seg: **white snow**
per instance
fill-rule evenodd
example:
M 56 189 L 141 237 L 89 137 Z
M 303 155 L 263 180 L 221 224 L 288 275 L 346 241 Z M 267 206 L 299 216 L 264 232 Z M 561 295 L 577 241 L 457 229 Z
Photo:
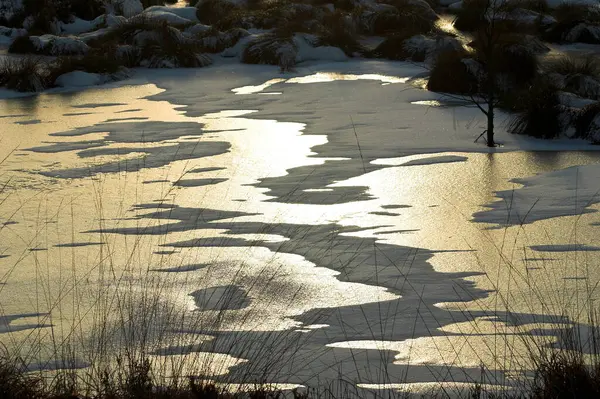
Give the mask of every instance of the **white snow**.
M 112 14 L 107 14 L 106 13 L 104 23 L 105 21 L 106 26 L 110 28 L 116 26 L 120 25 L 126 22 L 128 20 L 124 16 L 120 16 Z
M 563 170 L 522 179 L 515 179 L 514 182 L 524 186 L 514 190 L 502 191 L 495 194 L 500 199 L 485 206 L 490 210 L 474 213 L 474 221 L 479 222 L 494 223 L 502 225 L 518 225 L 523 223 L 528 224 L 540 220 L 562 216 L 575 215 L 594 211 L 589 209 L 590 206 L 600 202 L 600 165 L 588 165 L 568 168 Z
M 78 34 L 91 31 L 96 29 L 104 23 L 104 16 L 101 16 L 91 21 L 89 21 L 74 17 L 71 22 L 67 23 L 59 22 L 60 26 L 61 32 L 68 34 Z
M 89 50 L 89 46 L 79 39 L 75 37 L 61 37 L 47 34 L 40 36 L 31 36 L 30 39 L 36 48 L 41 51 L 43 49 L 51 55 L 70 55 L 85 54 Z
M 437 155 L 435 156 L 425 157 L 417 159 L 413 159 L 408 161 L 404 158 L 390 158 L 377 161 L 371 162 L 376 165 L 399 166 L 419 166 L 437 164 L 443 163 L 464 162 L 469 158 L 463 156 L 449 155 Z
M 13 39 L 17 37 L 27 35 L 27 32 L 28 33 L 26 29 L 13 28 L 3 27 L 5 26 L 0 26 L 0 36 L 4 36 L 6 37 L 13 38 Z
M 192 36 L 198 35 L 205 32 L 210 30 L 211 28 L 210 26 L 199 23 L 185 29 L 184 32 L 186 34 Z
M 113 0 L 113 4 L 115 4 L 117 10 L 119 10 L 121 14 L 127 18 L 137 15 L 143 12 L 144 8 L 140 0 Z
M 0 25 L 0 44 L 5 45 L 10 45 L 16 37 L 27 35 L 28 31 L 24 29 L 12 28 L 8 28 Z
M 332 62 L 346 61 L 348 58 L 342 50 L 336 47 L 328 46 L 322 46 L 314 47 L 306 37 L 302 35 L 296 35 L 294 38 L 294 43 L 296 46 L 296 62 L 299 63 L 307 61 L 334 61 Z
M 156 10 L 152 11 L 145 10 L 142 15 L 143 15 L 153 20 L 161 21 L 166 22 L 171 25 L 183 25 L 187 24 L 192 23 L 192 20 L 184 18 L 174 13 L 160 10 Z
M 153 13 L 157 12 L 164 13 L 174 14 L 178 16 L 183 19 L 194 22 L 199 22 L 199 21 L 196 15 L 196 7 L 179 7 L 157 6 L 152 6 L 144 10 L 144 14 L 149 13 Z
M 596 40 L 600 42 L 600 26 L 591 25 L 584 23 L 580 23 L 568 32 L 564 38 L 565 41 L 570 42 L 577 42 L 579 37 L 585 32 L 590 35 L 594 37 Z

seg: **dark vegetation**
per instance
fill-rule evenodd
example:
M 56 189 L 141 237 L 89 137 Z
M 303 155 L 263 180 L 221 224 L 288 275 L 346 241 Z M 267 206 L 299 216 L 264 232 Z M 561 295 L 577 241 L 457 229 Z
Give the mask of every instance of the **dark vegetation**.
M 53 60 L 42 58 L 6 62 L 2 69 L 1 85 L 23 91 L 39 91 L 52 86 L 59 75 L 77 70 L 117 77 L 124 76 L 123 68 L 139 67 L 160 68 L 207 66 L 213 61 L 207 53 L 219 53 L 245 40 L 235 54 L 243 63 L 277 65 L 283 73 L 294 69 L 300 45 L 338 47 L 349 57 L 358 56 L 425 63 L 430 66 L 429 90 L 460 96 L 481 107 L 489 117 L 488 130 L 493 130 L 494 109 L 501 108 L 518 114 L 510 126 L 512 132 L 546 138 L 558 137 L 567 127 L 574 128 L 577 137 L 589 137 L 595 128 L 591 110 L 579 112 L 562 103 L 561 91 L 595 100 L 600 99 L 600 72 L 596 59 L 565 57 L 558 60 L 540 61 L 540 55 L 549 50 L 538 38 L 557 43 L 578 41 L 600 44 L 600 12 L 597 7 L 567 3 L 551 10 L 544 0 L 511 0 L 492 10 L 490 0 L 465 0 L 461 9 L 448 10 L 455 14 L 454 27 L 469 33 L 470 43 L 438 25 L 440 7 L 435 1 L 413 0 L 375 0 L 371 2 L 348 0 L 327 1 L 323 0 L 298 0 L 292 1 L 250 0 L 243 2 L 216 0 L 190 1 L 200 22 L 170 24 L 141 14 L 111 25 L 98 34 L 86 38 L 76 46 L 54 46 L 52 40 L 42 47 L 35 36 L 52 32 L 56 21 L 69 22 L 73 16 L 91 21 L 106 11 L 101 0 L 25 0 L 23 10 L 2 24 L 21 27 L 25 18 L 29 18 L 28 35 L 17 37 L 9 48 L 10 53 L 58 57 Z M 360 39 L 375 35 L 383 37 L 379 44 L 368 49 Z M 143 0 L 143 6 L 163 5 L 175 0 Z M 252 29 L 268 31 L 248 38 Z M 541 101 L 533 101 L 532 93 L 539 94 Z
M 565 2 L 552 13 L 557 22 L 543 32 L 543 38 L 551 42 L 578 42 L 596 44 L 600 43 L 600 11 L 596 8 L 590 6 Z

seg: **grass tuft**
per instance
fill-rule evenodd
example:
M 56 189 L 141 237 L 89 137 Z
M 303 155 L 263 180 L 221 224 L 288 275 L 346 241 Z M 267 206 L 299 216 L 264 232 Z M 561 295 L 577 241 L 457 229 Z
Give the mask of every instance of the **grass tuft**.
M 24 57 L 20 58 L 5 58 L 0 64 L 0 85 L 8 89 L 23 92 L 38 92 L 43 90 L 48 87 L 47 67 L 40 58 L 32 57 Z
M 468 54 L 463 51 L 444 51 L 437 55 L 436 59 L 434 60 L 427 86 L 427 89 L 431 91 L 461 94 L 471 94 L 477 92 L 478 88 L 478 82 L 476 77 L 472 74 L 464 60 L 468 58 Z
M 31 54 L 36 52 L 37 50 L 33 42 L 31 41 L 30 36 L 19 36 L 13 41 L 9 47 L 8 52 L 16 54 Z
M 600 102 L 596 102 L 585 106 L 580 112 L 576 125 L 576 133 L 577 137 L 591 140 L 597 144 L 600 140 Z
M 526 135 L 538 138 L 549 139 L 555 138 L 561 135 L 564 129 L 564 108 L 561 103 L 557 87 L 544 79 L 538 79 L 532 86 L 515 97 L 511 108 L 515 111 L 519 112 L 510 123 L 509 128 L 510 133 Z
M 283 72 L 292 70 L 295 66 L 296 54 L 297 50 L 292 38 L 271 33 L 263 35 L 249 43 L 242 53 L 242 62 L 250 64 L 259 64 L 278 65 Z

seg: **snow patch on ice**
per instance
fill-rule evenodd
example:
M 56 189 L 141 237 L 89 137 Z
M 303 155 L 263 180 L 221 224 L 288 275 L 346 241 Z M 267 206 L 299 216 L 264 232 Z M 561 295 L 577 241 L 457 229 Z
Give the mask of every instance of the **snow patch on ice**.
M 532 223 L 539 220 L 595 212 L 590 206 L 600 202 L 600 165 L 586 165 L 566 169 L 522 179 L 515 179 L 514 182 L 524 186 L 520 188 L 497 192 L 498 200 L 485 206 L 490 209 L 473 214 L 474 222 L 482 222 L 503 225 L 514 225 Z

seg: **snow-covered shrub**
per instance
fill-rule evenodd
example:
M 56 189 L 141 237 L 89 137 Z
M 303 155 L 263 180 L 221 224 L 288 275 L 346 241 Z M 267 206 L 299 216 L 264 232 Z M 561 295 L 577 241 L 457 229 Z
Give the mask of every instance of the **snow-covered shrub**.
M 565 83 L 564 90 L 575 94 L 581 97 L 598 100 L 600 100 L 600 80 L 596 78 L 590 76 L 577 74 L 570 76 L 565 79 Z
M 318 41 L 314 35 L 300 33 L 294 35 L 293 40 L 296 50 L 296 57 L 295 62 L 298 63 L 308 61 L 330 61 L 334 62 L 347 61 L 348 57 L 340 48 L 329 46 L 322 46 L 318 44 Z
M 38 92 L 46 89 L 48 85 L 47 70 L 45 66 L 39 58 L 29 57 L 23 57 L 21 58 L 4 58 L 0 63 L 0 86 L 13 90 L 24 92 Z
M 79 55 L 86 54 L 89 50 L 89 46 L 81 40 L 75 37 L 63 37 L 46 34 L 41 36 L 22 36 L 15 39 L 9 48 L 10 53 L 51 55 L 55 56 L 62 55 Z
M 509 130 L 511 133 L 531 136 L 546 139 L 556 138 L 565 132 L 568 128 L 565 123 L 566 119 L 564 113 L 568 111 L 561 102 L 558 89 L 546 79 L 538 79 L 531 87 L 521 92 L 515 97 L 515 101 L 512 108 L 518 112 L 509 125 Z
M 210 25 L 217 23 L 226 18 L 233 12 L 242 8 L 235 2 L 227 0 L 201 0 L 196 4 L 197 12 L 197 17 L 200 22 Z
M 457 51 L 446 51 L 439 53 L 433 62 L 433 64 L 427 86 L 428 90 L 440 92 L 463 94 L 476 93 L 478 90 L 478 84 L 479 80 L 475 73 L 475 68 L 472 67 L 469 61 L 476 63 L 476 61 L 469 58 L 467 53 L 463 50 Z
M 272 33 L 262 35 L 250 42 L 244 50 L 241 58 L 242 62 L 250 64 L 261 64 L 278 65 L 282 71 L 288 71 L 293 69 L 296 63 L 297 49 L 292 37 L 282 37 Z
M 235 45 L 243 38 L 249 36 L 248 31 L 240 28 L 234 28 L 222 33 L 213 29 L 204 32 L 196 36 L 196 39 L 200 44 L 202 51 L 210 53 L 218 53 Z
M 90 48 L 85 42 L 75 37 L 63 37 L 46 34 L 48 35 L 36 36 L 30 36 L 30 39 L 35 47 L 37 54 L 51 55 L 55 56 L 62 55 L 82 55 L 87 53 Z
M 589 139 L 595 143 L 600 143 L 600 102 L 596 102 L 585 107 L 581 111 L 577 123 L 577 137 Z
M 95 50 L 81 57 L 59 57 L 49 65 L 49 70 L 48 83 L 58 86 L 83 86 L 94 85 L 119 80 L 125 78 L 129 75 L 126 69 L 121 64 L 122 59 L 117 56 L 115 50 L 106 48 L 101 50 Z M 69 79 L 75 79 L 75 81 L 70 82 Z
M 194 25 L 193 25 L 186 28 L 183 32 L 185 34 L 191 37 L 196 37 L 204 34 L 212 29 L 210 26 L 199 23 Z
M 155 35 L 155 32 L 162 30 L 167 24 L 163 21 L 151 18 L 143 14 L 141 14 L 128 19 L 113 26 L 109 31 L 93 40 L 89 40 L 88 43 L 92 46 L 97 46 L 103 43 L 133 44 L 136 39 L 140 40 L 144 35 L 149 36 Z
M 565 91 L 570 92 L 582 97 L 594 99 L 600 99 L 600 64 L 595 58 L 590 56 L 585 57 L 563 56 L 545 65 L 545 72 L 555 78 L 555 82 L 560 89 Z
M 486 11 L 488 3 L 488 0 L 462 0 L 462 7 L 456 10 L 456 16 L 454 22 L 454 27 L 459 30 L 466 31 L 474 31 L 478 29 L 486 23 Z
M 163 6 L 167 4 L 175 4 L 179 1 L 177 0 L 141 0 L 142 5 L 145 9 L 150 7 L 159 6 Z
M 398 33 L 388 37 L 373 50 L 369 55 L 378 58 L 384 58 L 392 60 L 409 60 L 419 62 L 424 62 L 431 45 L 435 41 L 422 35 L 408 36 Z M 412 46 L 416 42 L 420 42 L 420 46 Z
M 540 14 L 547 14 L 550 12 L 550 8 L 546 0 L 506 0 L 507 6 L 508 8 L 517 9 L 521 9 L 530 10 Z
M 600 43 L 600 7 L 582 4 L 564 3 L 555 10 L 554 15 L 557 22 L 545 31 L 543 36 L 545 40 L 553 42 L 567 42 L 571 43 L 578 42 L 596 44 Z
M 279 29 L 283 29 L 292 34 L 297 32 L 312 33 L 317 33 L 321 27 L 319 21 L 323 19 L 325 12 L 323 9 L 308 4 L 292 3 L 283 6 L 279 8 L 276 14 L 277 19 L 276 26 Z
M 114 50 L 109 52 L 105 48 L 101 51 L 99 50 L 93 51 L 84 56 L 79 57 L 75 56 L 65 56 L 59 57 L 50 65 L 50 77 L 55 78 L 68 72 L 77 71 L 81 71 L 100 74 L 115 74 L 120 71 L 122 67 L 117 58 L 114 54 Z
M 132 45 L 118 45 L 114 47 L 114 54 L 117 62 L 125 67 L 130 68 L 139 66 L 141 62 L 141 49 Z M 107 53 L 110 54 L 110 52 Z
M 14 39 L 14 40 L 9 47 L 8 52 L 18 54 L 31 54 L 36 52 L 37 50 L 33 42 L 28 35 L 20 36 Z
M 116 13 L 124 16 L 128 18 L 138 15 L 144 10 L 144 6 L 140 0 L 111 0 L 112 7 Z
M 162 28 L 153 32 L 155 35 L 147 38 L 141 46 L 141 65 L 153 68 L 170 68 L 183 67 L 187 68 L 198 67 L 202 67 L 212 63 L 211 58 L 202 53 L 202 48 L 199 41 L 185 36 L 177 29 L 163 24 Z
M 368 34 L 383 35 L 401 31 L 410 31 L 414 35 L 431 31 L 434 27 L 437 17 L 435 13 L 431 14 L 431 9 L 425 9 L 420 4 L 416 5 L 408 0 L 397 0 L 394 5 L 384 4 L 379 4 L 369 7 L 361 7 L 356 13 L 357 22 L 362 32 Z
M 190 25 L 194 23 L 192 20 L 184 18 L 180 16 L 173 12 L 161 11 L 157 10 L 153 11 L 144 10 L 143 15 L 150 19 L 154 19 L 155 20 L 165 22 L 171 25 L 175 26 L 179 26 Z
M 497 73 L 503 75 L 507 80 L 504 89 L 509 90 L 527 85 L 537 76 L 538 72 L 539 63 L 536 55 L 526 47 L 516 43 L 500 43 L 495 46 L 493 57 L 494 67 Z M 485 64 L 486 60 L 484 58 L 479 60 Z
M 348 56 L 352 56 L 356 53 L 361 53 L 364 51 L 363 47 L 359 42 L 357 36 L 357 28 L 352 18 L 348 14 L 337 11 L 326 15 L 323 19 L 323 31 L 317 35 L 317 44 L 320 46 L 333 46 L 342 49 Z
M 0 26 L 0 36 L 1 36 L 8 39 L 7 40 L 13 39 L 13 40 L 19 37 L 23 36 L 27 36 L 28 32 L 24 29 L 13 28 L 9 28 L 4 26 Z

